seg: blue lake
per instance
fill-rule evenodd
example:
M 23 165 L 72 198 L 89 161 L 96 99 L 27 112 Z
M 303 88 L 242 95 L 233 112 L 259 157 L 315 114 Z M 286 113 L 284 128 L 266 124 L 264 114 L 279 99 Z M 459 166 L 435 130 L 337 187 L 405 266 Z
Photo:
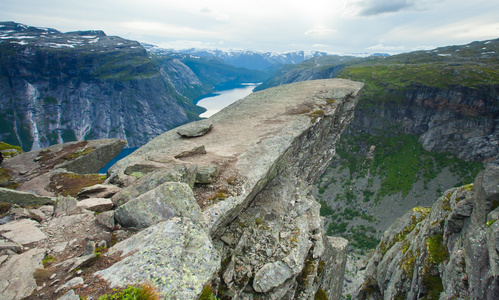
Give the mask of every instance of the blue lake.
M 200 117 L 207 118 L 211 116 L 230 104 L 251 94 L 253 90 L 260 83 L 243 83 L 239 85 L 241 86 L 235 88 L 213 92 L 198 99 L 196 104 L 207 109 L 207 111 L 200 115 Z

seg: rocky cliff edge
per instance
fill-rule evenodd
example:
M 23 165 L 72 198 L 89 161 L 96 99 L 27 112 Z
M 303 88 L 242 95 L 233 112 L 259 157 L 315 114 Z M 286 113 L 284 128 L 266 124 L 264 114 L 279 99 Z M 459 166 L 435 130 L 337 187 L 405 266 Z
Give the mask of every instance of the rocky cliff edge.
M 148 228 L 110 249 L 110 254 L 120 249 L 126 257 L 111 267 L 95 274 L 115 285 L 133 284 L 147 281 L 158 287 L 165 297 L 172 299 L 196 299 L 204 286 L 209 283 L 219 298 L 250 299 L 261 297 L 268 299 L 307 299 L 318 293 L 328 295 L 330 300 L 340 298 L 347 243 L 344 239 L 325 239 L 319 212 L 320 206 L 310 194 L 309 187 L 328 165 L 335 151 L 335 144 L 344 128 L 351 121 L 362 83 L 334 79 L 305 82 L 282 86 L 253 94 L 231 105 L 209 119 L 189 124 L 167 132 L 151 141 L 109 169 L 107 183 L 120 186 L 122 190 L 113 196 L 115 220 L 123 227 Z M 171 202 L 169 195 L 182 195 L 182 201 Z M 165 236 L 183 238 L 165 242 Z

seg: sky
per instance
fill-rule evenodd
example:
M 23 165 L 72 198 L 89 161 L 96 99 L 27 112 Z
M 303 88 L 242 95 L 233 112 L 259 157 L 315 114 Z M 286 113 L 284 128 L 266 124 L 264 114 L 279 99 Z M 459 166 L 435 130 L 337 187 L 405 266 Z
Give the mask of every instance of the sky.
M 183 49 L 193 48 L 241 49 L 280 52 L 303 50 L 314 50 L 340 54 L 369 53 L 398 53 L 430 49 L 443 46 L 467 44 L 473 41 L 499 38 L 499 2 L 495 0 L 329 0 L 286 0 L 230 0 L 84 0 L 1 0 L 0 21 L 12 21 L 38 27 L 50 27 L 64 32 L 79 30 L 102 30 L 107 34 L 156 45 L 165 48 Z

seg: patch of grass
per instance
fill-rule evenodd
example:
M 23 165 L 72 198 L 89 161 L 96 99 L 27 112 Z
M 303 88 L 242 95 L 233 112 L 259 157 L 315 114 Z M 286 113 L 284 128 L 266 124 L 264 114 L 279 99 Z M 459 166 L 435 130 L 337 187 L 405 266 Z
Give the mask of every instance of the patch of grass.
M 65 157 L 66 160 L 73 160 L 77 158 L 90 153 L 94 151 L 96 149 L 92 147 L 88 147 L 90 148 L 81 149 L 77 150 L 74 152 L 70 154 Z
M 325 201 L 322 200 L 320 201 L 319 202 L 321 206 L 320 209 L 320 215 L 324 217 L 329 216 L 334 214 L 334 210 L 328 205 L 327 204 Z
M 113 289 L 113 294 L 109 295 L 105 294 L 98 298 L 98 300 L 160 300 L 161 298 L 156 288 L 151 285 L 146 283 L 147 284 L 142 284 L 138 286 L 128 286 L 124 289 L 121 290 L 117 289 Z
M 10 173 L 11 172 L 7 169 L 3 168 L 0 167 L 0 186 L 7 188 L 14 189 L 18 187 L 19 185 L 19 183 L 12 180 Z
M 230 191 L 226 188 L 220 188 L 220 189 L 216 191 L 216 193 L 209 197 L 208 200 L 213 201 L 221 201 L 229 197 L 230 195 Z
M 76 197 L 78 193 L 82 188 L 105 182 L 106 177 L 105 175 L 95 174 L 87 174 L 65 173 L 60 174 L 56 174 L 51 177 L 50 180 L 49 188 L 58 195 L 67 196 L 71 196 Z
M 12 145 L 9 144 L 4 142 L 0 142 L 0 151 L 4 150 L 8 150 L 12 149 L 17 151 L 19 154 L 23 153 L 23 152 L 20 146 L 16 146 Z
M 315 294 L 314 296 L 314 300 L 327 300 L 329 299 L 326 293 L 323 289 L 319 289 Z
M 218 299 L 215 295 L 213 288 L 212 289 L 211 285 L 205 285 L 203 288 L 202 292 L 198 299 L 201 300 L 218 300 Z
M 449 253 L 446 246 L 442 243 L 443 239 L 442 235 L 438 234 L 432 237 L 428 237 L 426 240 L 427 251 L 428 253 L 427 259 L 429 263 L 436 264 L 440 264 L 449 259 Z
M 33 275 L 34 278 L 36 282 L 37 286 L 42 286 L 44 282 L 47 282 L 53 273 L 54 272 L 50 269 L 36 269 Z
M 44 268 L 51 262 L 55 259 L 52 255 L 48 255 L 44 257 L 42 261 L 42 266 L 43 264 Z

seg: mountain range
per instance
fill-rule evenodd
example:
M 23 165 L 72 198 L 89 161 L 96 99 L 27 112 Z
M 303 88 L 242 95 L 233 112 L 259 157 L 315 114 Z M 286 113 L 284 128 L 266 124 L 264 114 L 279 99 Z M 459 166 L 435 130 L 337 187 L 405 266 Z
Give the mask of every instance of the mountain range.
M 77 140 L 105 138 L 124 138 L 130 147 L 137 147 L 164 131 L 197 119 L 203 109 L 194 105 L 192 100 L 213 90 L 215 85 L 240 80 L 254 82 L 262 81 L 266 75 L 258 71 L 239 68 L 217 61 L 202 59 L 184 59 L 192 68 L 177 58 L 149 53 L 137 42 L 113 36 L 107 36 L 103 31 L 80 31 L 63 33 L 53 29 L 33 27 L 12 22 L 0 22 L 0 139 L 15 145 L 19 145 L 26 151 L 46 147 L 53 144 Z

